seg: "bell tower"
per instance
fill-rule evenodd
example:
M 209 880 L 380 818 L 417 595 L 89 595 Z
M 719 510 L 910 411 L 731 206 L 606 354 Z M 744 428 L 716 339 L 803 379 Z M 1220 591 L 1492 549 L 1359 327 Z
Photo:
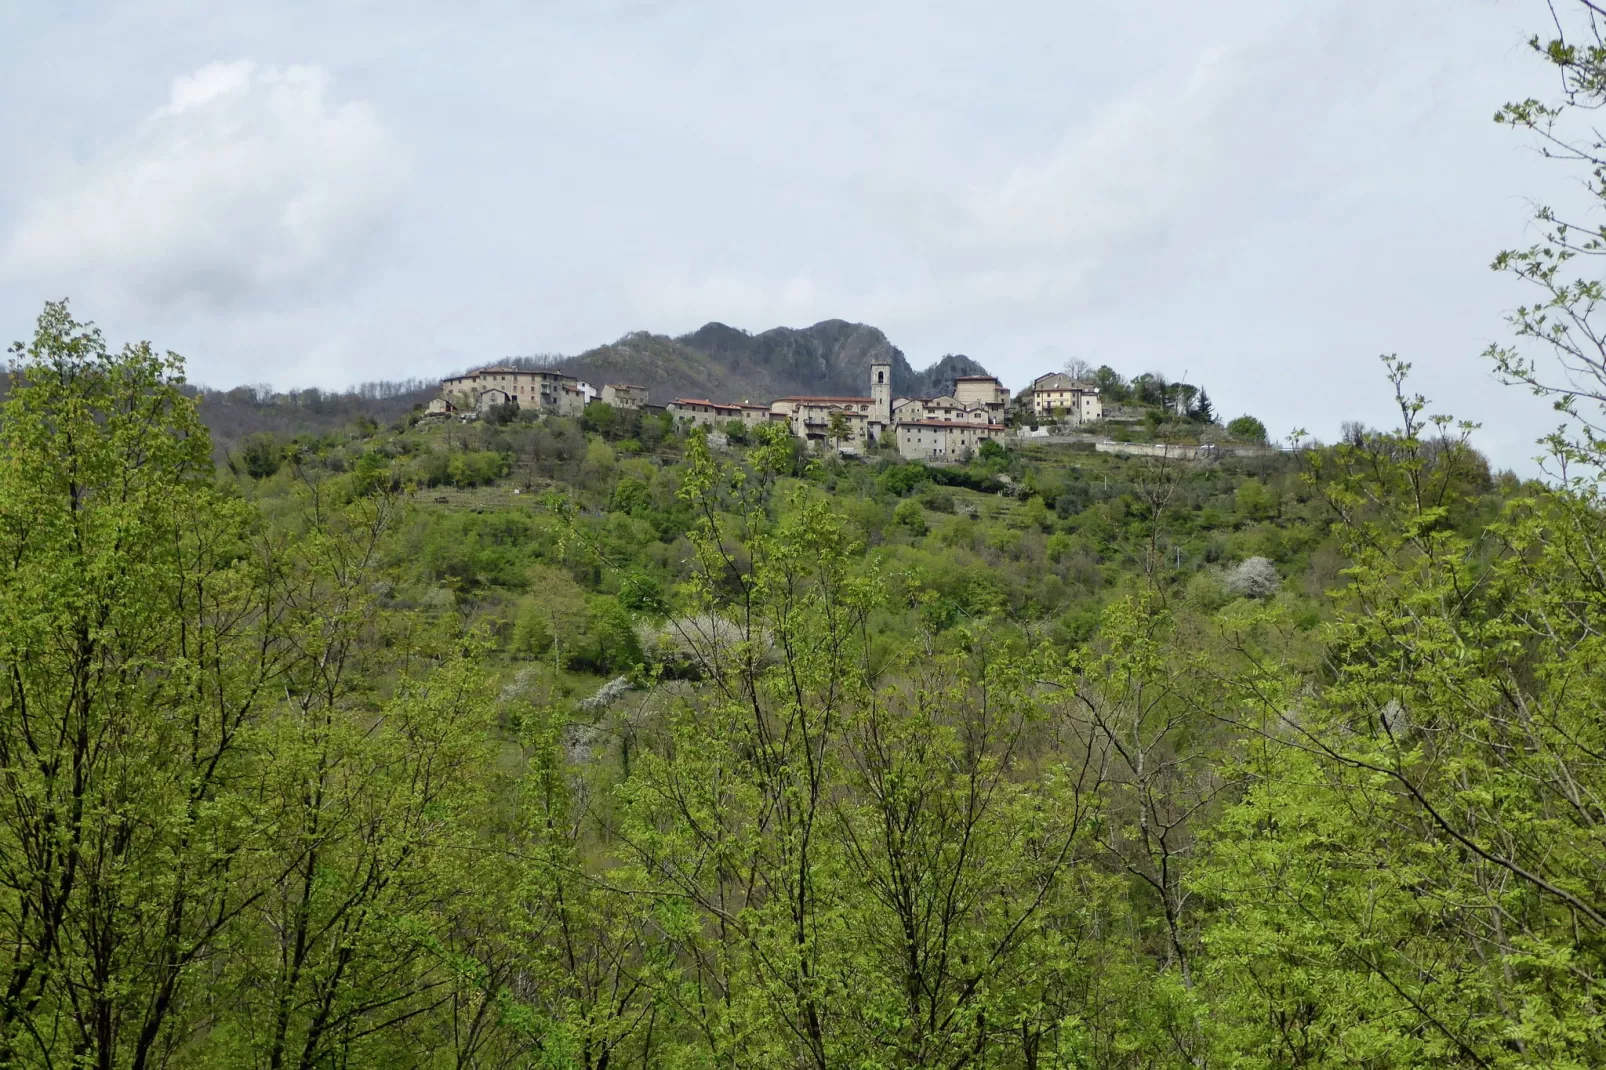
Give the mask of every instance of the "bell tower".
M 892 379 L 892 364 L 888 361 L 877 360 L 870 365 L 871 405 L 870 422 L 880 422 L 884 427 L 891 426 Z

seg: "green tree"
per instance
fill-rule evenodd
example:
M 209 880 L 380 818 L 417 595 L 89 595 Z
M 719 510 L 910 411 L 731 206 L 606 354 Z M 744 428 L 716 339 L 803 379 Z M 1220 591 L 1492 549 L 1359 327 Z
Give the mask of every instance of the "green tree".
M 271 433 L 265 433 L 248 436 L 242 444 L 239 456 L 241 465 L 247 475 L 254 479 L 261 479 L 270 477 L 277 473 L 283 460 L 283 448 Z
M 1264 520 L 1275 516 L 1278 506 L 1278 497 L 1275 492 L 1260 480 L 1251 478 L 1243 481 L 1236 490 L 1235 495 L 1236 506 L 1240 514 L 1250 520 Z
M 581 419 L 582 428 L 588 432 L 598 434 L 606 438 L 616 437 L 621 422 L 619 412 L 614 406 L 595 400 L 584 407 Z
M 1203 885 L 1232 901 L 1227 885 L 1269 891 L 1226 910 L 1209 942 L 1220 949 L 1221 1008 L 1236 1007 L 1237 1047 L 1335 1065 L 1376 1058 L 1384 1065 L 1587 1066 L 1606 1058 L 1602 1012 L 1587 996 L 1601 977 L 1606 865 L 1592 801 L 1606 784 L 1596 744 L 1603 678 L 1569 668 L 1598 662 L 1591 619 L 1599 590 L 1590 561 L 1600 537 L 1599 500 L 1563 489 L 1519 497 L 1488 529 L 1467 534 L 1448 522 L 1465 493 L 1469 426 L 1424 416 L 1425 400 L 1404 392 L 1405 364 L 1390 363 L 1402 413 L 1401 428 L 1320 455 L 1314 477 L 1341 523 L 1350 581 L 1325 641 L 1326 686 L 1311 690 L 1291 666 L 1262 658 L 1238 690 L 1239 718 L 1265 739 L 1251 766 L 1258 786 L 1223 828 L 1217 871 Z
M 924 535 L 928 529 L 923 505 L 916 499 L 906 499 L 899 502 L 893 511 L 893 521 L 916 536 Z
M 1253 416 L 1246 415 L 1235 418 L 1227 424 L 1227 433 L 1236 439 L 1257 444 L 1265 444 L 1268 438 L 1266 429 L 1263 423 Z
M 852 437 L 852 429 L 846 414 L 839 410 L 835 410 L 830 415 L 827 432 L 828 438 L 839 450 L 847 440 Z
M 268 817 L 258 809 L 249 784 L 261 713 L 282 666 L 260 558 L 250 552 L 251 511 L 213 488 L 209 439 L 181 385 L 180 362 L 141 343 L 110 354 L 96 329 L 73 320 L 65 304 L 47 304 L 30 343 L 13 347 L 12 388 L 0 416 L 0 657 L 6 680 L 0 695 L 0 909 L 6 936 L 0 958 L 0 1060 L 8 1064 L 145 1067 L 164 1061 L 194 1026 L 199 979 L 216 971 L 221 934 L 269 891 L 252 861 Z
M 391 588 L 381 562 L 402 506 L 382 489 L 350 501 L 313 480 L 301 483 L 294 518 L 270 532 L 251 504 L 216 487 L 207 436 L 181 383 L 179 361 L 140 344 L 110 355 L 98 333 L 55 304 L 46 307 L 32 343 L 14 348 L 12 390 L 0 418 L 0 660 L 7 678 L 0 699 L 0 911 L 7 931 L 0 967 L 0 1052 L 8 1065 L 131 1067 L 162 1065 L 343 1065 L 392 1062 L 415 1045 L 398 1032 L 432 1013 L 454 980 L 434 950 L 464 892 L 462 852 L 479 823 L 487 708 L 474 661 L 383 603 Z
M 1588 200 L 1579 216 L 1540 204 L 1534 217 L 1539 240 L 1525 248 L 1502 251 L 1492 267 L 1515 275 L 1538 291 L 1534 302 L 1520 306 L 1509 318 L 1518 344 L 1490 346 L 1488 353 L 1499 376 L 1549 398 L 1567 418 L 1566 425 L 1546 440 L 1564 474 L 1577 463 L 1597 468 L 1606 456 L 1606 429 L 1602 399 L 1606 397 L 1606 328 L 1598 311 L 1604 291 L 1596 265 L 1606 249 L 1598 214 L 1606 201 L 1606 136 L 1586 118 L 1606 103 L 1606 41 L 1601 34 L 1601 7 L 1591 0 L 1573 0 L 1556 13 L 1554 34 L 1535 35 L 1528 45 L 1558 76 L 1560 93 L 1549 102 L 1533 98 L 1507 104 L 1498 111 L 1494 121 L 1534 135 L 1546 158 L 1576 165 Z M 1527 343 L 1549 351 L 1553 360 L 1542 363 L 1523 349 Z
M 1120 403 L 1130 399 L 1130 389 L 1128 383 L 1122 376 L 1107 365 L 1102 365 L 1094 375 L 1094 380 L 1104 400 L 1111 403 Z

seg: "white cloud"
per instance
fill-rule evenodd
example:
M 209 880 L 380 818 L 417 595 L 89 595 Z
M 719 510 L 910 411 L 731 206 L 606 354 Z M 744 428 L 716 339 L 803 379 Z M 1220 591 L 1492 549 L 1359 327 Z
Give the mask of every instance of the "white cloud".
M 51 190 L 26 203 L 0 257 L 0 264 L 10 276 L 120 296 L 154 307 L 192 299 L 215 304 L 329 281 L 348 268 L 389 219 L 402 174 L 402 155 L 370 104 L 330 100 L 331 75 L 316 66 L 272 67 L 241 61 L 212 64 L 173 80 L 168 101 L 148 116 L 125 143 L 53 181 Z
M 939 230 L 940 237 L 967 259 L 981 253 L 1015 258 L 1021 255 L 1097 255 L 1173 217 L 1198 192 L 1201 178 L 1214 179 L 1220 164 L 1219 138 L 1242 71 L 1242 55 L 1207 49 L 1183 77 L 1173 82 L 1151 81 L 1128 92 L 1083 125 L 1069 132 L 1050 154 L 1016 164 L 997 182 L 972 190 L 957 207 L 955 217 Z
M 769 324 L 798 322 L 810 318 L 824 318 L 832 301 L 811 277 L 801 274 L 779 281 L 717 273 L 704 276 L 660 275 L 638 278 L 626 289 L 627 301 L 634 314 L 647 323 L 698 326 L 707 319 L 714 318 L 740 326 L 762 321 Z
M 862 183 L 875 224 L 886 227 L 882 250 L 897 268 L 849 286 L 838 272 L 816 269 L 806 289 L 782 272 L 733 274 L 724 266 L 639 288 L 633 309 L 651 323 L 657 315 L 684 323 L 704 310 L 737 323 L 796 322 L 811 314 L 862 318 L 897 332 L 920 327 L 951 328 L 979 321 L 1012 325 L 1053 323 L 1125 300 L 1135 291 L 1173 291 L 1209 269 L 1205 261 L 1263 222 L 1267 200 L 1309 154 L 1323 120 L 1352 87 L 1327 76 L 1342 61 L 1328 54 L 1334 39 L 1354 33 L 1341 9 L 1299 25 L 1256 26 L 1237 38 L 1190 47 L 1183 62 L 1128 84 L 1062 125 L 1053 138 L 992 159 L 985 156 L 947 168 L 925 159 L 920 166 L 888 166 Z

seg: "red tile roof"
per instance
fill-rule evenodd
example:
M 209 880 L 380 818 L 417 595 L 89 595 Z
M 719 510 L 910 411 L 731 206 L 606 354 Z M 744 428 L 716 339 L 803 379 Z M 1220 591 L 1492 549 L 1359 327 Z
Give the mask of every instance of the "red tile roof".
M 812 403 L 860 403 L 867 404 L 872 403 L 875 399 L 871 397 L 840 397 L 818 396 L 790 396 L 777 399 L 779 401 L 788 401 Z
M 1004 425 L 986 424 L 962 421 L 924 420 L 907 420 L 898 422 L 900 426 L 920 426 L 973 429 L 979 429 L 993 431 L 1001 431 L 1006 429 Z

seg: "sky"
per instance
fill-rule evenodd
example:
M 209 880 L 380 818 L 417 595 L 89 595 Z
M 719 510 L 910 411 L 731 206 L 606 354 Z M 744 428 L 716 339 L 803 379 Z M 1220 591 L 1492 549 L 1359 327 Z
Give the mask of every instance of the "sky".
M 1482 351 L 1510 338 L 1504 315 L 1529 295 L 1488 266 L 1497 251 L 1532 241 L 1531 206 L 1576 196 L 1576 176 L 1539 158 L 1531 141 L 1490 121 L 1500 103 L 1556 89 L 1524 43 L 1549 25 L 1544 0 L 1056 0 L 566 0 L 119 0 L 0 4 L 0 337 L 26 337 L 43 301 L 65 296 L 115 342 L 140 338 L 183 354 L 195 382 L 333 388 L 371 379 L 429 378 L 512 354 L 574 353 L 639 329 L 680 334 L 713 319 L 753 331 L 838 317 L 880 326 L 916 367 L 965 352 L 1016 388 L 1071 358 L 1203 384 L 1222 418 L 1254 413 L 1279 437 L 1297 427 L 1331 441 L 1345 419 L 1393 426 L 1379 354 L 1398 353 L 1436 409 L 1482 423 L 1476 442 L 1500 465 L 1525 469 L 1555 417 L 1544 401 L 1494 381 Z

